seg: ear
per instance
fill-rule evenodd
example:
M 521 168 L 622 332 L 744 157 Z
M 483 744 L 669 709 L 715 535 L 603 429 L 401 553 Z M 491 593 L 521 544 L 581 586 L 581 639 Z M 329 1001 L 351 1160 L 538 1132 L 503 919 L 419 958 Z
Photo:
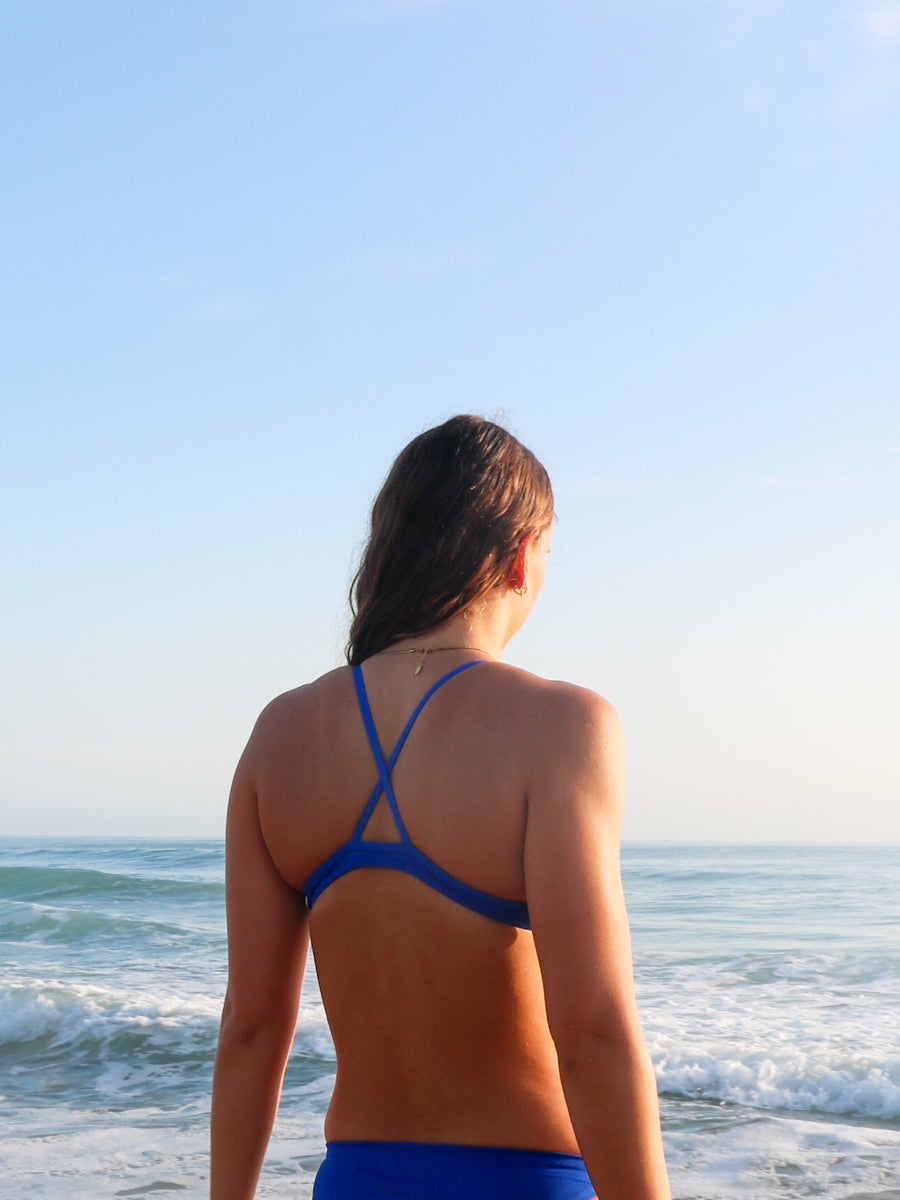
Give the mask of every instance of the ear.
M 526 584 L 527 564 L 528 553 L 533 542 L 539 535 L 539 531 L 532 530 L 522 537 L 511 568 L 509 582 L 512 588 L 520 589 Z

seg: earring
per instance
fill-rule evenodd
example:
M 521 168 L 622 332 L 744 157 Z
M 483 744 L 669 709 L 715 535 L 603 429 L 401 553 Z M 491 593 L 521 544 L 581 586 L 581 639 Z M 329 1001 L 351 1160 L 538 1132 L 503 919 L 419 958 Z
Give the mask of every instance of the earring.
M 523 584 L 519 587 L 513 587 L 512 589 L 515 594 L 519 596 L 524 596 L 527 592 L 527 582 L 523 582 Z

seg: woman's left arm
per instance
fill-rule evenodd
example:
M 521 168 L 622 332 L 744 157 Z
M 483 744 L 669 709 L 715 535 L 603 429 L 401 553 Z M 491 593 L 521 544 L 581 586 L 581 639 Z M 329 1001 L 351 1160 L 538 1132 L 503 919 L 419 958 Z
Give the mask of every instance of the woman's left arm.
M 237 768 L 229 802 L 226 830 L 226 903 L 228 938 L 228 978 L 215 1063 L 212 1095 L 210 1200 L 252 1200 L 279 1101 L 284 1070 L 292 1043 L 308 946 L 307 912 L 303 898 L 281 878 L 272 861 L 261 831 L 252 763 L 260 729 L 259 724 Z

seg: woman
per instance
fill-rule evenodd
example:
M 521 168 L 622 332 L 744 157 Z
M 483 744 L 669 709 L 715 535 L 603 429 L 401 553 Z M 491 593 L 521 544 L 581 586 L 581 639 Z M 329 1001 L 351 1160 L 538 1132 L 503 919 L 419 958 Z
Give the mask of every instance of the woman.
M 229 973 L 213 1086 L 211 1200 L 252 1198 L 279 1098 L 311 936 L 321 992 L 337 1055 L 336 1085 L 324 1124 L 328 1151 L 316 1180 L 315 1200 L 355 1197 L 488 1197 L 513 1200 L 659 1200 L 669 1195 L 661 1143 L 655 1081 L 636 1012 L 628 930 L 618 864 L 623 756 L 616 713 L 602 698 L 579 687 L 540 679 L 500 662 L 502 650 L 526 619 L 541 589 L 551 538 L 553 498 L 546 472 L 529 451 L 496 424 L 462 415 L 420 435 L 399 455 L 373 507 L 370 536 L 353 589 L 354 613 L 346 666 L 277 699 L 263 711 L 236 772 L 227 821 L 226 861 Z

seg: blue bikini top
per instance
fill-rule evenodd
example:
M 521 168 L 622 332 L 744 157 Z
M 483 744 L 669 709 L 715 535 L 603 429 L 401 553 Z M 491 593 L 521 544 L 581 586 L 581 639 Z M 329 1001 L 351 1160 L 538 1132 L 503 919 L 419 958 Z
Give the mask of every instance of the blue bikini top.
M 478 659 L 456 667 L 441 678 L 426 692 L 407 722 L 389 758 L 385 761 L 375 728 L 360 666 L 353 667 L 353 672 L 359 706 L 379 776 L 379 780 L 369 798 L 350 839 L 329 856 L 310 876 L 303 889 L 309 910 L 324 890 L 343 875 L 360 868 L 379 868 L 400 871 L 412 876 L 459 904 L 495 921 L 525 929 L 531 928 L 525 902 L 498 897 L 471 886 L 453 877 L 413 844 L 403 823 L 394 793 L 390 776 L 405 742 L 417 718 L 432 695 L 444 684 L 456 675 L 484 661 Z M 394 842 L 364 840 L 362 834 L 383 792 L 386 797 L 401 841 Z

